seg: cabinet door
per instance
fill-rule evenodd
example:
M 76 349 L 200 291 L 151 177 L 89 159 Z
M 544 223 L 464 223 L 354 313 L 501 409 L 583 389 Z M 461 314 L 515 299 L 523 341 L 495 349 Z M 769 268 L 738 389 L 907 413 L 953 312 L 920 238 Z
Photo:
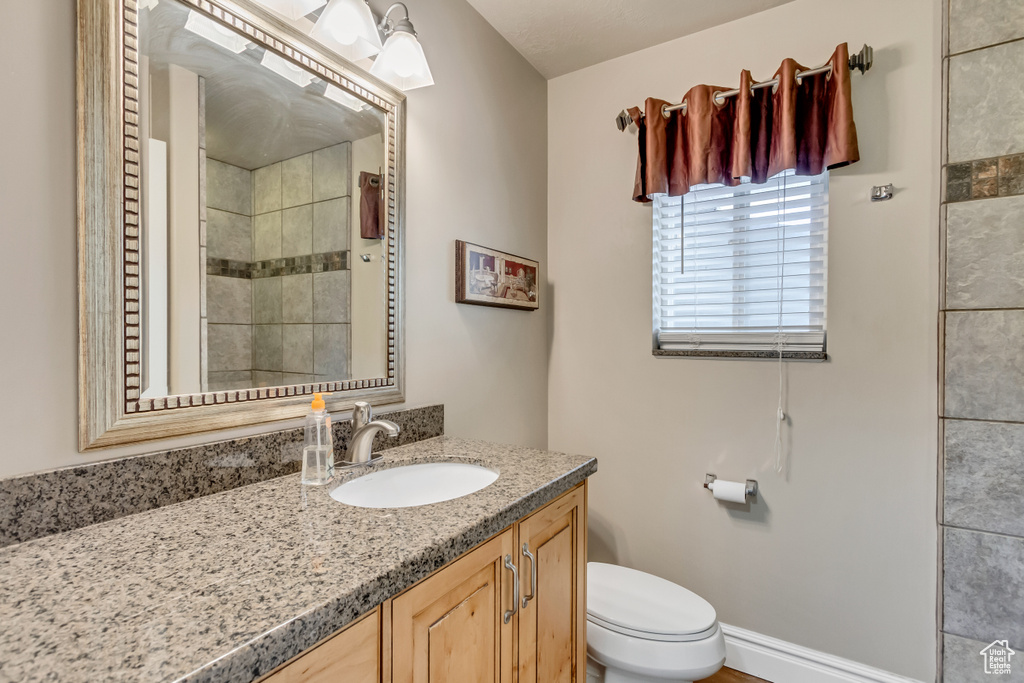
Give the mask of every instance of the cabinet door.
M 505 623 L 504 614 L 513 608 L 513 589 L 512 572 L 504 566 L 506 556 L 515 564 L 512 529 L 508 529 L 437 572 L 394 599 L 392 605 L 392 682 L 398 683 L 512 683 L 514 668 L 512 652 L 514 618 Z
M 380 610 L 375 609 L 337 634 L 263 679 L 261 683 L 336 683 L 340 681 L 347 683 L 380 683 Z
M 519 527 L 519 557 L 522 600 L 519 618 L 519 683 L 581 683 L 585 680 L 586 644 L 585 638 L 586 618 L 585 576 L 586 566 L 586 490 L 584 485 L 570 491 L 522 521 Z

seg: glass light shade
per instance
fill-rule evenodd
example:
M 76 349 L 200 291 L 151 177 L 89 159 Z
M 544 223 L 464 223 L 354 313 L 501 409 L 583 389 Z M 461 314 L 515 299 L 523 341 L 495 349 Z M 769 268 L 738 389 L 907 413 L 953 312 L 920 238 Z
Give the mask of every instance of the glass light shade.
M 312 37 L 351 61 L 356 61 L 370 57 L 380 52 L 382 47 L 378 30 L 369 6 L 362 0 L 329 0 L 325 8 L 310 33 Z
M 421 45 L 414 35 L 406 31 L 396 30 L 386 41 L 381 52 L 374 62 L 370 70 L 372 74 L 404 91 L 435 84 Z
M 260 64 L 300 87 L 306 87 L 313 80 L 314 76 L 302 68 L 293 64 L 287 60 L 268 50 L 264 54 Z
M 297 20 L 309 14 L 324 5 L 327 0 L 256 0 L 261 4 L 276 12 L 293 20 Z
M 184 28 L 236 54 L 245 50 L 249 41 L 229 28 L 220 24 L 200 13 L 190 9 Z
M 332 100 L 354 111 L 359 112 L 363 111 L 368 106 L 363 101 L 341 89 L 333 85 L 328 83 L 323 96 Z

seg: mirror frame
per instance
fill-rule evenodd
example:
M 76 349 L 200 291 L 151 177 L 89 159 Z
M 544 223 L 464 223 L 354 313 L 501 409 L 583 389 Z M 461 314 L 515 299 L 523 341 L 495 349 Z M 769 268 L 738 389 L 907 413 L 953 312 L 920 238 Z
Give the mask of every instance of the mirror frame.
M 179 0 L 186 5 L 243 34 L 251 40 L 385 111 L 386 119 L 386 178 L 388 215 L 387 284 L 388 365 L 385 376 L 322 383 L 191 394 L 149 399 L 141 397 L 140 318 L 139 203 L 138 0 L 78 0 L 76 73 L 77 117 L 77 213 L 79 262 L 79 451 L 297 418 L 306 412 L 312 392 L 335 392 L 328 400 L 328 411 L 349 410 L 357 399 L 376 405 L 404 402 L 404 298 L 403 294 L 405 95 L 341 58 L 248 0 Z

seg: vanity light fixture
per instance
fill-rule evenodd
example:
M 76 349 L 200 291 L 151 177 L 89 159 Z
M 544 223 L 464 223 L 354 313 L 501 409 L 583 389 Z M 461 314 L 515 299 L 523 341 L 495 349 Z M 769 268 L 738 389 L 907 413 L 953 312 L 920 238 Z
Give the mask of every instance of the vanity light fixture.
M 326 4 L 327 0 L 256 0 L 261 4 L 274 11 L 292 20 L 298 20 Z
M 269 50 L 266 50 L 260 63 L 263 66 L 302 88 L 306 87 L 314 79 L 313 75 Z
M 244 37 L 198 12 L 190 9 L 184 28 L 189 31 L 206 39 L 234 53 L 241 53 L 247 48 L 249 41 Z
M 360 112 L 370 107 L 366 103 L 338 87 L 328 83 L 323 96 L 332 100 L 356 112 Z
M 323 43 L 351 61 L 356 61 L 374 56 L 381 51 L 382 45 L 375 19 L 366 0 L 329 0 L 310 33 L 311 37 Z
M 370 73 L 404 91 L 435 84 L 422 48 L 416 37 L 416 33 L 410 20 L 407 7 L 402 2 L 396 2 L 385 13 L 378 27 L 387 37 L 382 50 L 372 65 Z M 397 8 L 401 8 L 405 13 L 405 17 L 396 21 L 389 20 L 390 13 Z

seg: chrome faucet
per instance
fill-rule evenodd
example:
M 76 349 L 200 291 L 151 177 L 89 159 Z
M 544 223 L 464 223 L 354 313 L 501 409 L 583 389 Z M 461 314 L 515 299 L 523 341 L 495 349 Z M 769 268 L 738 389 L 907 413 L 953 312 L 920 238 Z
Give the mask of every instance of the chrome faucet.
M 400 426 L 390 420 L 373 420 L 371 406 L 364 402 L 356 402 L 354 407 L 352 421 L 352 432 L 346 456 L 347 463 L 358 464 L 370 462 L 373 441 L 375 436 L 379 432 L 384 432 L 390 437 L 397 437 L 400 432 Z

